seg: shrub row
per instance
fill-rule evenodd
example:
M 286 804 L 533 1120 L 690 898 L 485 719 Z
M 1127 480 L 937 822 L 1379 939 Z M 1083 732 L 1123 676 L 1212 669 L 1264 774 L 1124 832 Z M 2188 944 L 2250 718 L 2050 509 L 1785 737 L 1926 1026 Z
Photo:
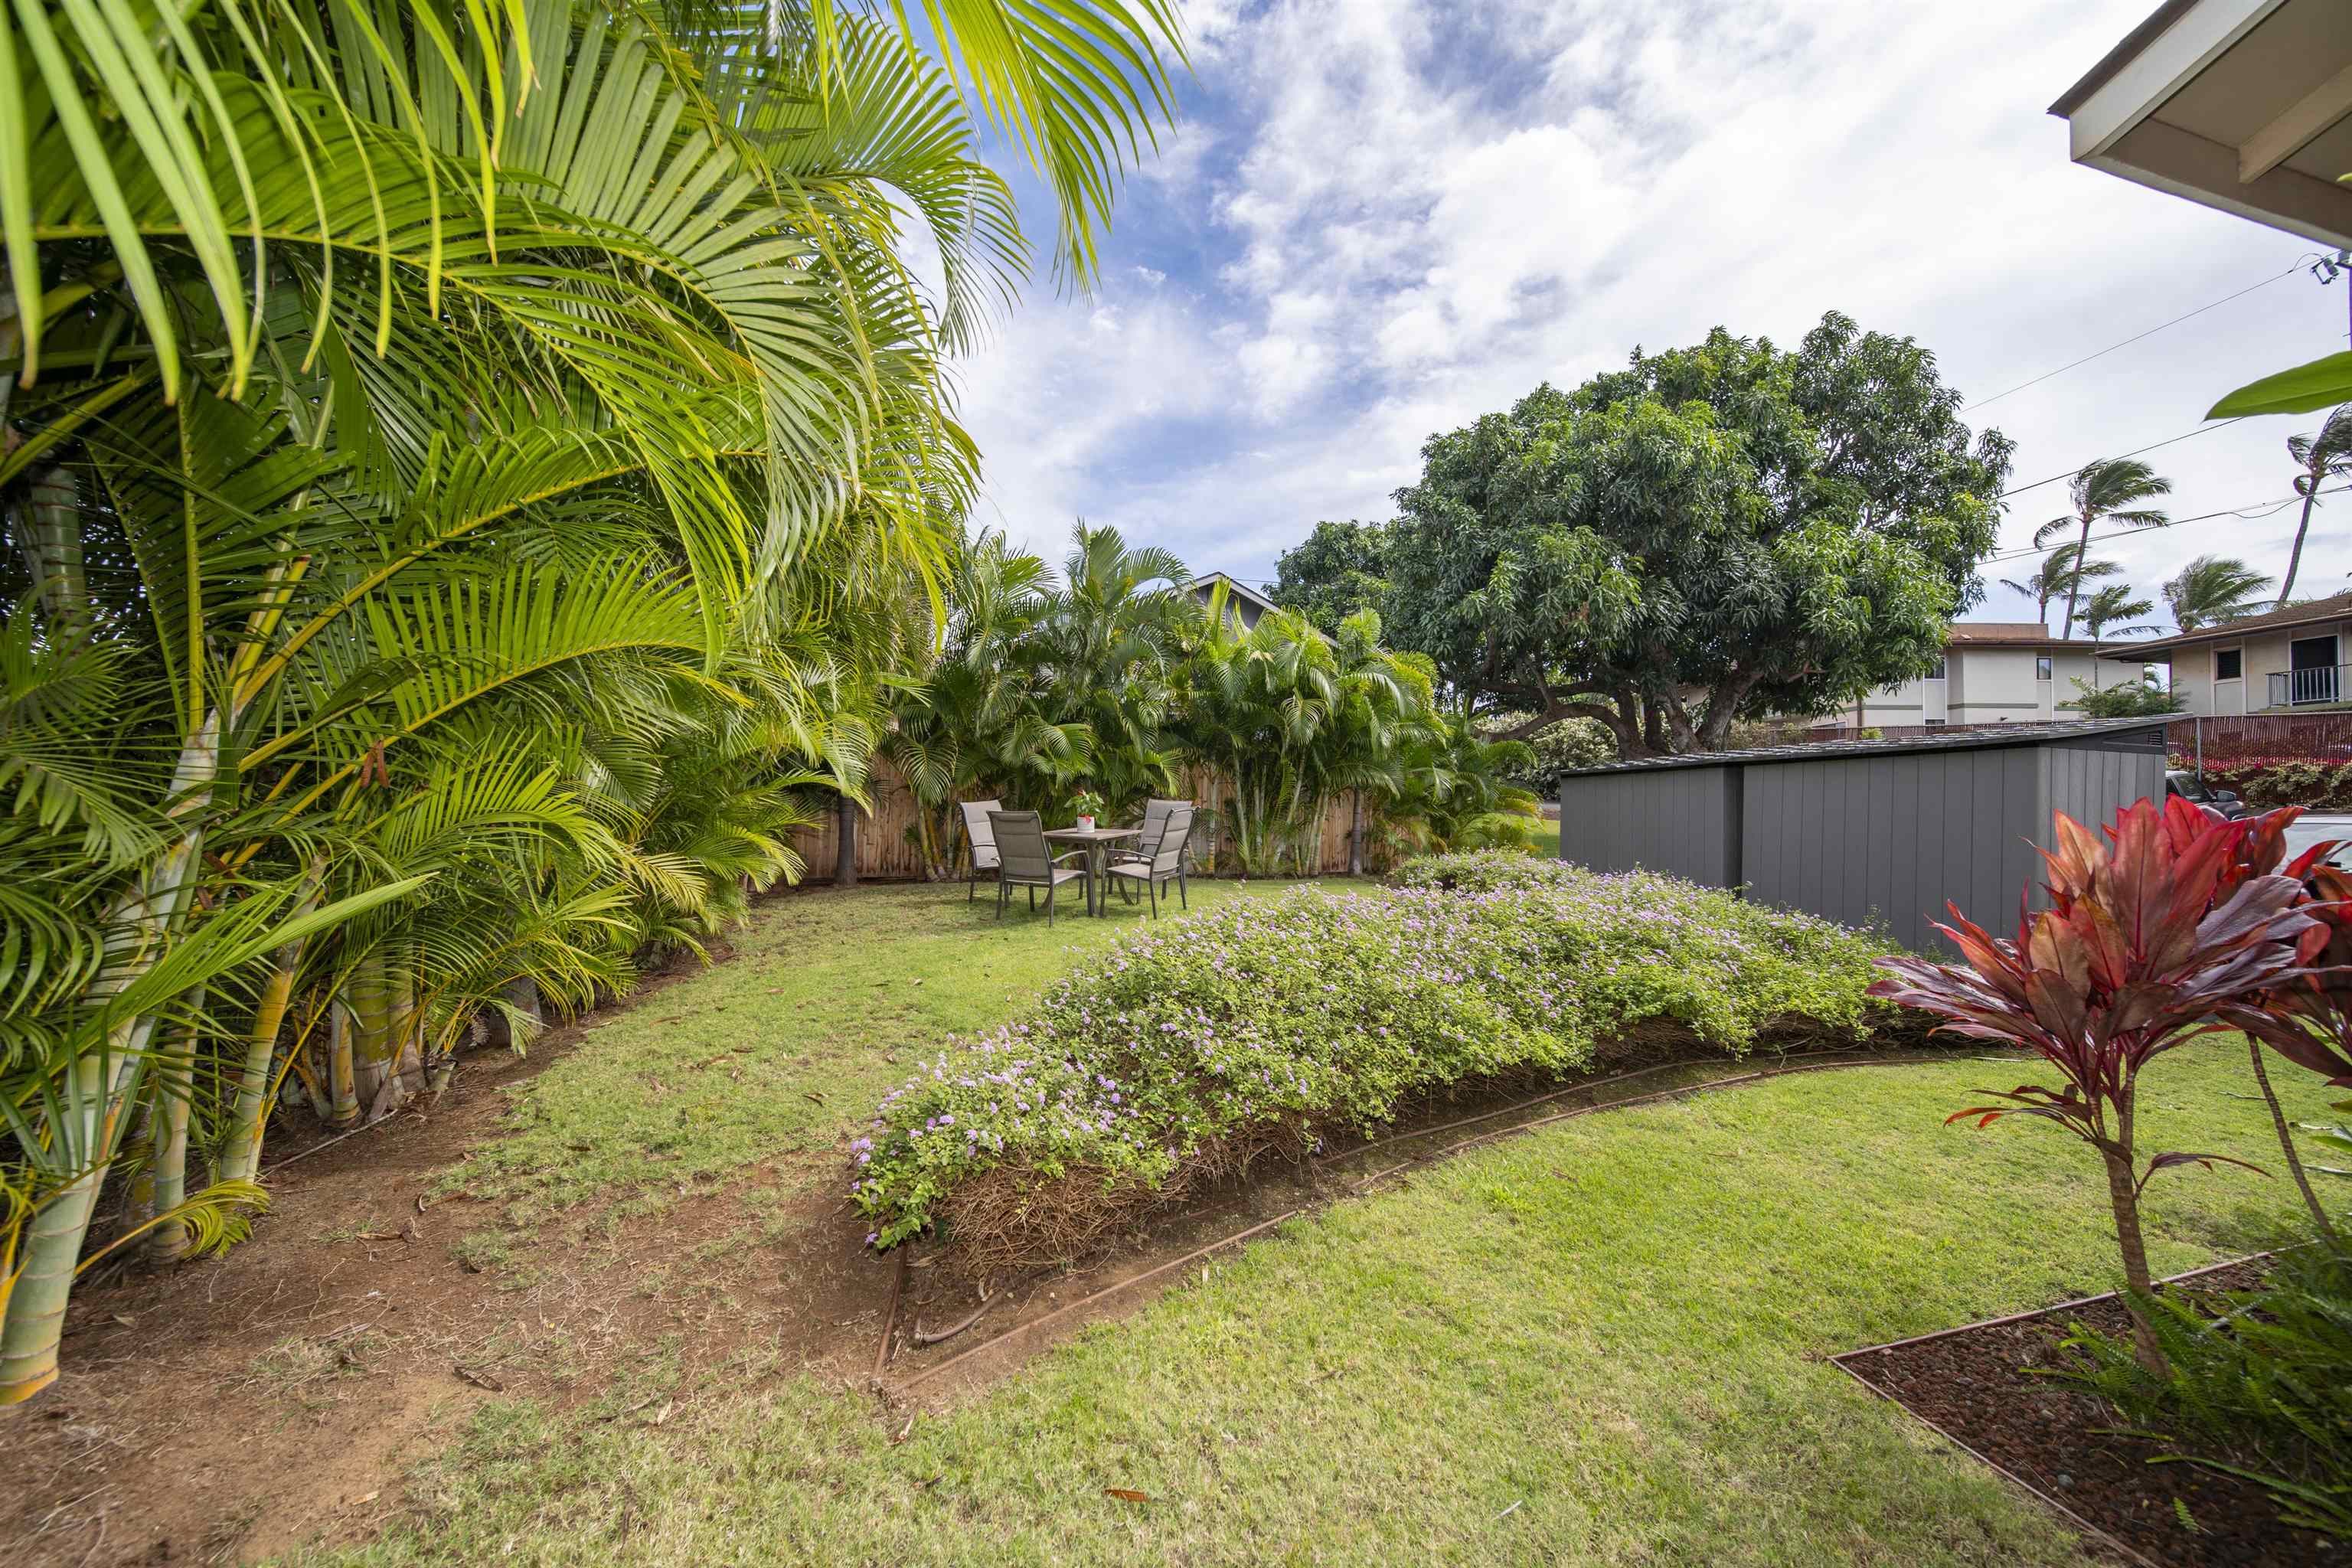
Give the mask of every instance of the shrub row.
M 854 1199 L 887 1247 L 941 1221 L 948 1238 L 978 1268 L 1045 1261 L 1083 1252 L 1200 1182 L 1235 1173 L 1268 1152 L 1302 1152 L 1327 1132 L 1376 1127 L 1418 1099 L 1464 1080 L 1532 1071 L 1554 1076 L 1604 1066 L 1624 1049 L 1694 1042 L 1737 1056 L 1769 1030 L 1856 1038 L 1885 1014 L 1864 994 L 1885 942 L 1809 916 L 1765 909 L 1713 889 L 1648 874 L 1602 876 L 1521 856 L 1452 856 L 1409 864 L 1393 888 L 1339 894 L 1307 888 L 1144 929 L 1052 989 L 1026 1016 L 982 1037 L 956 1039 L 882 1101 L 868 1135 L 854 1141 Z
M 2315 810 L 2352 811 L 2352 762 L 2326 762 L 2303 757 L 2257 756 L 2207 761 L 2203 771 L 2209 784 L 2237 792 L 2250 805 L 2264 807 L 2300 805 Z M 2172 765 L 2183 768 L 2193 766 L 2193 759 L 2176 756 Z

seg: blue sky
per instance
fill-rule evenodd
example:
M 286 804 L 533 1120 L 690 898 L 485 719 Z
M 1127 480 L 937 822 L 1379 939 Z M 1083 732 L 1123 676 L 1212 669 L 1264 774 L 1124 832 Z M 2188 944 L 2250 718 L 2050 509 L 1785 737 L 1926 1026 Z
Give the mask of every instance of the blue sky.
M 1887 5 L 1881 0 L 1661 0 L 1637 7 L 1605 0 L 1207 0 L 1185 7 L 1193 62 L 1176 132 L 1128 184 L 1092 299 L 1061 299 L 1044 281 L 959 370 L 962 411 L 988 461 L 981 519 L 1056 557 L 1077 515 L 1173 548 L 1194 567 L 1260 580 L 1318 518 L 1386 517 L 1427 436 L 1503 406 L 1544 379 L 1571 384 L 1632 351 L 1691 342 L 1714 324 L 1791 343 L 1829 308 L 1923 342 L 1964 394 L 1981 399 L 2270 277 L 2250 295 L 1970 414 L 2018 440 L 2016 485 L 2192 430 L 2221 391 L 2342 343 L 2350 282 L 2326 288 L 2294 268 L 2316 247 L 2068 163 L 2064 127 L 2043 108 L 2142 16 L 2147 0 L 1979 0 L 1967 6 Z M 2284 438 L 2314 419 L 2255 419 L 2147 454 L 2174 482 L 2175 516 L 2260 507 L 2291 494 Z M 2189 524 L 2106 547 L 2145 594 L 2196 553 L 2236 553 L 2275 574 L 2295 521 L 2291 509 Z M 2352 555 L 2352 493 L 2320 511 L 2298 593 L 2342 585 Z M 2003 544 L 2017 547 L 2065 503 L 2059 483 L 2012 496 Z M 2032 605 L 1996 585 L 1977 618 L 2031 618 Z M 1047 235 L 1051 213 L 1024 178 L 1024 213 Z M 1987 577 L 2023 576 L 2031 559 L 1992 563 Z

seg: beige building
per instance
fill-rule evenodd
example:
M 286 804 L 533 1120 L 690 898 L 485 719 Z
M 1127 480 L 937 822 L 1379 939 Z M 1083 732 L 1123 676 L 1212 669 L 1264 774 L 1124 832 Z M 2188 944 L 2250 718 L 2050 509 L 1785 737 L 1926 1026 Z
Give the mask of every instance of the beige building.
M 2168 665 L 2172 689 L 2186 712 L 2200 717 L 2306 711 L 2352 704 L 2352 594 L 2343 594 L 2196 630 L 2105 648 L 2100 659 L 2135 669 L 2143 662 Z
M 2055 637 L 2042 623 L 1955 622 L 1944 658 L 1929 675 L 1872 694 L 1860 706 L 1860 723 L 1866 728 L 1972 726 L 2078 719 L 2076 679 L 2104 689 L 2139 679 L 2139 667 L 2099 657 L 2099 646 L 2086 639 Z M 1855 724 L 1855 707 L 1814 721 L 1822 728 Z

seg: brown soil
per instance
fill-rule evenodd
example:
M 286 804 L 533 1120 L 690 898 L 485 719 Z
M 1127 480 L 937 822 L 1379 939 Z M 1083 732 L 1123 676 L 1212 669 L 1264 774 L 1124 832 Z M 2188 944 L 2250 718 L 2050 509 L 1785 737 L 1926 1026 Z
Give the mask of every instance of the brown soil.
M 601 1400 L 615 1419 L 659 1425 L 698 1394 L 806 1368 L 866 1381 L 892 1269 L 860 1246 L 864 1229 L 825 1181 L 780 1162 L 742 1173 L 739 1190 L 686 1195 L 658 1214 L 620 1221 L 589 1246 L 547 1240 L 477 1274 L 453 1256 L 452 1244 L 478 1227 L 494 1234 L 489 1205 L 427 1195 L 435 1178 L 496 1128 L 509 1100 L 498 1091 L 544 1069 L 578 1043 L 577 1027 L 553 1032 L 520 1059 L 500 1051 L 467 1057 L 446 1096 L 268 1173 L 273 1205 L 249 1241 L 221 1258 L 86 1284 L 77 1294 L 58 1387 L 0 1420 L 0 1563 L 96 1568 L 110 1564 L 252 1562 L 307 1541 L 362 1538 L 398 1506 L 400 1475 L 483 1401 L 506 1394 L 579 1406 Z M 814 1194 L 774 1206 L 776 1186 Z
M 2186 1463 L 2152 1464 L 2167 1446 L 2117 1430 L 2128 1425 L 2111 1405 L 2045 1373 L 2069 1363 L 2060 1344 L 2074 1323 L 2120 1336 L 2128 1332 L 2128 1317 L 2115 1297 L 2017 1321 L 1977 1325 L 1952 1334 L 1839 1357 L 1840 1363 L 1940 1430 L 2144 1557 L 2170 1568 L 2287 1568 L 2352 1563 L 2352 1547 L 2279 1524 L 2276 1507 L 2260 1486 Z M 2243 1289 L 2259 1284 L 2263 1270 L 2258 1262 L 2200 1274 L 2183 1285 L 2189 1289 Z

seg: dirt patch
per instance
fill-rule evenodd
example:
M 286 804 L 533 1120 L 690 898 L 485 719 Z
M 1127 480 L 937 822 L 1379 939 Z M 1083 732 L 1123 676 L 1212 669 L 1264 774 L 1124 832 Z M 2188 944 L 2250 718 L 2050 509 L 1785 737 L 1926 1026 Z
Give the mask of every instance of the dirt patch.
M 891 1268 L 858 1245 L 864 1230 L 834 1186 L 832 1160 L 767 1163 L 719 1187 L 688 1187 L 656 1214 L 581 1215 L 562 1235 L 510 1239 L 490 1205 L 434 1194 L 435 1179 L 499 1126 L 512 1087 L 561 1060 L 582 1037 L 577 1026 L 551 1032 L 524 1058 L 485 1052 L 464 1060 L 446 1096 L 271 1171 L 272 1207 L 248 1242 L 220 1259 L 88 1282 L 76 1295 L 58 1387 L 0 1420 L 0 1561 L 16 1566 L 251 1562 L 312 1539 L 362 1539 L 398 1507 L 399 1478 L 483 1401 L 509 1394 L 595 1409 L 606 1419 L 661 1424 L 685 1401 L 812 1367 L 845 1377 L 868 1373 Z M 625 1005 L 658 1005 L 658 980 Z
M 2061 1342 L 2075 1323 L 2117 1336 L 2128 1333 L 2128 1318 L 2112 1295 L 2042 1315 L 1973 1326 L 1958 1332 L 1840 1357 L 1840 1364 L 1973 1451 L 2155 1563 L 2170 1568 L 2294 1568 L 2352 1563 L 2352 1547 L 2278 1523 L 2276 1507 L 2259 1485 L 2185 1463 L 2154 1463 L 2167 1446 L 2132 1434 L 2112 1406 L 2046 1373 L 2069 1363 Z M 2172 1288 L 2177 1290 L 2246 1289 L 2259 1285 L 2264 1266 L 2255 1262 L 2202 1273 Z

